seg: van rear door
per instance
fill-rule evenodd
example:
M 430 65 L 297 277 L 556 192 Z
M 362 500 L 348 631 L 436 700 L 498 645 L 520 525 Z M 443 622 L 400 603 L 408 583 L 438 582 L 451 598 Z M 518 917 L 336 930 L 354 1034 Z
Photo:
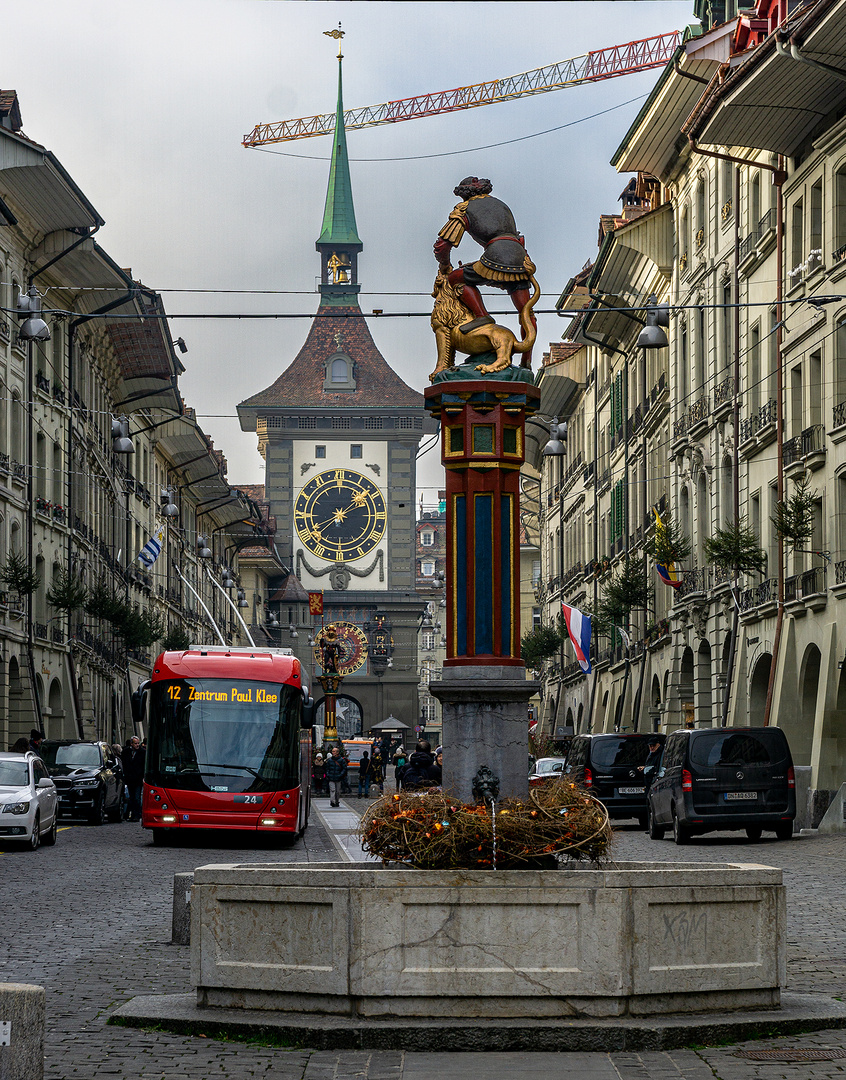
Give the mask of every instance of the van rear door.
M 726 729 L 704 729 L 691 733 L 688 761 L 692 779 L 693 813 L 706 815 L 715 813 L 745 815 L 752 813 L 771 814 L 785 814 L 789 810 L 788 771 L 792 764 L 786 738 L 778 728 Z

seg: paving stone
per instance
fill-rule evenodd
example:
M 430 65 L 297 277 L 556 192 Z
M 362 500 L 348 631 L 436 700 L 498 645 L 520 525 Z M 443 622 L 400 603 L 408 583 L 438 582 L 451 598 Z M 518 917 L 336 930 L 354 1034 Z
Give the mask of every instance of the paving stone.
M 438 1054 L 353 1051 L 334 1052 L 280 1049 L 105 1025 L 110 1011 L 136 994 L 189 993 L 188 947 L 170 945 L 172 876 L 202 864 L 226 862 L 301 862 L 335 860 L 335 849 L 322 828 L 311 825 L 304 840 L 287 850 L 272 849 L 256 838 L 225 837 L 212 848 L 199 838 L 173 848 L 154 848 L 147 833 L 129 823 L 96 828 L 82 825 L 63 829 L 54 848 L 0 853 L 0 919 L 5 930 L 0 945 L 0 966 L 4 979 L 44 985 L 47 993 L 46 1080 L 118 1078 L 149 1080 L 411 1080 L 524 1080 L 576 1077 L 580 1080 L 830 1080 L 846 1079 L 846 1060 L 789 1064 L 750 1061 L 736 1053 L 747 1047 L 846 1048 L 846 1030 L 727 1047 L 640 1054 Z M 783 867 L 788 891 L 788 986 L 795 991 L 842 996 L 846 985 L 846 929 L 842 897 L 846 868 L 846 837 L 808 837 L 780 843 L 766 838 L 756 843 L 732 834 L 699 838 L 684 847 L 653 841 L 631 825 L 616 830 L 614 857 L 620 860 L 756 862 Z

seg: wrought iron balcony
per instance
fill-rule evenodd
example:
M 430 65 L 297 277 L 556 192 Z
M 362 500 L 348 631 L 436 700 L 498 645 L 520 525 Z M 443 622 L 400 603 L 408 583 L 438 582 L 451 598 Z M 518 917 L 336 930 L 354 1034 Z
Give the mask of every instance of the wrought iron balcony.
M 708 395 L 704 395 L 690 406 L 688 412 L 688 420 L 690 428 L 701 422 L 707 420 L 709 409 Z
M 777 579 L 771 578 L 764 581 L 757 585 L 742 591 L 739 598 L 739 606 L 741 611 L 747 611 L 757 607 L 777 602 Z
M 734 380 L 733 376 L 729 376 L 722 381 L 714 390 L 714 411 L 716 411 L 721 407 L 731 402 L 733 397 L 734 387 Z
M 683 581 L 676 594 L 680 598 L 684 598 L 692 594 L 704 593 L 709 589 L 711 577 L 711 569 L 707 567 L 703 568 L 695 568 L 683 574 Z
M 814 425 L 805 429 L 797 436 L 785 442 L 783 446 L 783 465 L 787 466 L 800 461 L 807 456 L 816 452 L 825 452 L 825 428 L 821 425 Z

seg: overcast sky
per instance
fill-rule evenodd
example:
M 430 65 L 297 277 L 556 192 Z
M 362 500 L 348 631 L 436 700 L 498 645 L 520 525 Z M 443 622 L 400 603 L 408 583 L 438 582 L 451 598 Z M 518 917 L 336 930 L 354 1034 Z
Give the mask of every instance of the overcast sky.
M 332 111 L 336 100 L 336 44 L 321 33 L 343 23 L 345 106 L 356 107 L 503 77 L 599 49 L 680 28 L 693 21 L 692 0 L 530 3 L 287 2 L 283 0 L 123 0 L 29 0 L 16 5 L 18 32 L 5 35 L 0 87 L 17 90 L 26 134 L 53 151 L 107 222 L 97 239 L 116 261 L 163 295 L 169 313 L 314 312 L 319 261 L 313 245 L 321 227 L 330 147 L 325 136 L 248 151 L 240 141 L 256 124 Z M 467 111 L 347 134 L 358 229 L 365 246 L 359 261 L 363 311 L 431 311 L 432 242 L 456 200 L 451 189 L 466 175 L 488 176 L 515 214 L 544 292 L 538 307 L 551 308 L 570 276 L 596 254 L 598 215 L 615 211 L 626 180 L 607 164 L 660 72 L 652 71 Z M 173 318 L 172 331 L 189 345 L 182 393 L 229 462 L 232 484 L 264 481 L 254 435 L 241 433 L 235 412 L 237 402 L 268 386 L 291 361 L 307 335 L 308 320 L 234 322 Z M 407 383 L 422 391 L 436 356 L 427 318 L 371 319 L 371 330 L 384 355 Z M 421 459 L 420 485 L 429 504 L 442 482 L 436 448 Z M 536 357 L 564 331 L 560 319 L 541 317 Z M 466 262 L 479 252 L 468 236 L 458 252 Z M 489 146 L 554 129 L 562 129 L 505 146 Z M 504 299 L 496 292 L 489 306 L 497 310 Z

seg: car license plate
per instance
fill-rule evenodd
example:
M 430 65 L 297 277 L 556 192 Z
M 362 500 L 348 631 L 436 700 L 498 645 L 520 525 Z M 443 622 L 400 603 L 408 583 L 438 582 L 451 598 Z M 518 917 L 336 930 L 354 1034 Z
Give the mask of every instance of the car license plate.
M 758 797 L 758 792 L 727 792 L 723 794 L 726 801 L 756 801 Z
M 643 794 L 645 791 L 645 787 L 641 786 L 642 787 L 618 787 L 618 794 L 623 795 Z

